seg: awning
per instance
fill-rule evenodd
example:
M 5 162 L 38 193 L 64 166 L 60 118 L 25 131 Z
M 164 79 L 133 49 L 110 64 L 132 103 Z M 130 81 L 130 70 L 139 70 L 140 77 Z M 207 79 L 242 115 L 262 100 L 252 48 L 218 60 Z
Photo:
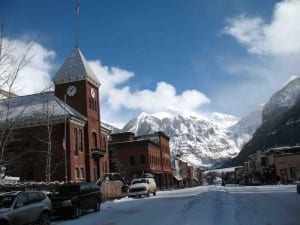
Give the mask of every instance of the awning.
M 173 175 L 174 178 L 178 181 L 182 181 L 184 179 L 179 175 Z

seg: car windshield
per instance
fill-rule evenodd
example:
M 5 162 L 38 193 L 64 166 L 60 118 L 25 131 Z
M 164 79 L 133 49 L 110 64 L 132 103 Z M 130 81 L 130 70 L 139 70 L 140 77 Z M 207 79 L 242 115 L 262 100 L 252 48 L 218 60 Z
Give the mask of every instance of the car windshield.
M 10 208 L 15 198 L 15 195 L 7 195 L 3 196 L 0 196 L 0 208 Z
M 131 183 L 133 184 L 140 183 L 150 183 L 145 179 L 140 179 L 139 180 L 135 180 Z

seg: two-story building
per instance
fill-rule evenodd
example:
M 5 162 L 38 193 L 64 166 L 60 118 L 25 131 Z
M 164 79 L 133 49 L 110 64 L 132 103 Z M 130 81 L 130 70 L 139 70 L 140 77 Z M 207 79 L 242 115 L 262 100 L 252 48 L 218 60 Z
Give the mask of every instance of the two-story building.
M 130 182 L 134 177 L 141 176 L 147 173 L 154 174 L 158 187 L 163 188 L 167 188 L 171 186 L 172 179 L 170 154 L 169 137 L 162 132 L 156 132 L 153 134 L 137 136 L 133 133 L 129 132 L 112 134 L 111 135 L 109 144 L 110 154 L 110 164 L 112 172 L 119 172 Z

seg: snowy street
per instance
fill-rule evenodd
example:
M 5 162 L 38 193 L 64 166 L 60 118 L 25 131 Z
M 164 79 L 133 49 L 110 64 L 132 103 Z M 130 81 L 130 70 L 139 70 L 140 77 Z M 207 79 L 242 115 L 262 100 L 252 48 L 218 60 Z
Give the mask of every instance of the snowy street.
M 80 224 L 85 225 L 151 225 L 155 224 L 168 225 L 268 225 L 300 225 L 300 195 L 296 193 L 295 185 L 279 185 L 277 186 L 234 186 L 230 187 L 212 186 L 205 186 L 169 191 L 161 191 L 157 193 L 157 196 L 148 198 L 135 198 L 137 199 L 125 198 L 120 200 L 108 201 L 101 205 L 101 211 L 98 213 L 86 213 L 76 220 L 53 220 L 52 225 L 72 225 Z

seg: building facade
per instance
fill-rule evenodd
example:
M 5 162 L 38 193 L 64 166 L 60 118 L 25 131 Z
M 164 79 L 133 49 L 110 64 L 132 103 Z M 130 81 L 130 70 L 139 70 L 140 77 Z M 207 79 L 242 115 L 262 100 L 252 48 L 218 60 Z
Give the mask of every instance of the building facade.
M 267 150 L 265 153 L 267 157 L 268 167 L 268 172 L 271 171 L 269 172 L 275 171 L 277 180 L 285 184 L 290 183 L 292 183 L 297 180 L 300 179 L 300 146 L 295 146 L 291 147 L 274 148 Z
M 142 176 L 147 173 L 150 173 L 154 175 L 159 188 L 167 188 L 172 186 L 172 178 L 171 165 L 169 141 L 169 137 L 162 132 L 157 132 L 153 134 L 139 136 L 135 136 L 134 133 L 128 132 L 124 133 L 120 133 L 112 134 L 109 145 L 111 159 L 110 163 L 112 172 L 120 172 L 127 180 L 129 183 L 134 177 Z

